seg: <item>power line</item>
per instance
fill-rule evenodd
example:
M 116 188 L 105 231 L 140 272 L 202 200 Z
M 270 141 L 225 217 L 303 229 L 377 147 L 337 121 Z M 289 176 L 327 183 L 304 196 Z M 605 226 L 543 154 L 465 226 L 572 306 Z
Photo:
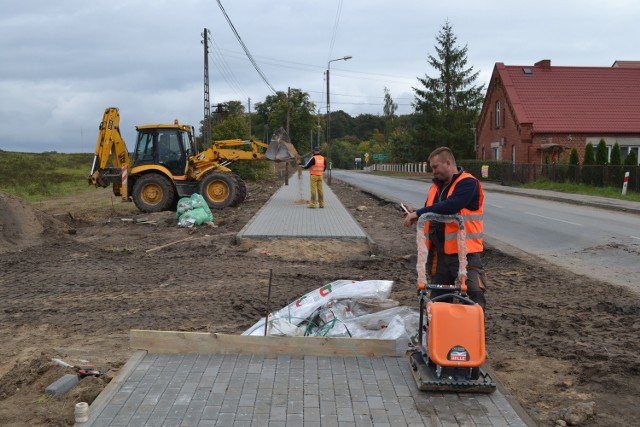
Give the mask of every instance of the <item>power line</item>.
M 335 18 L 329 50 L 329 54 L 327 58 L 327 61 L 329 61 L 332 55 L 333 50 L 335 42 L 337 31 L 341 13 L 343 1 L 339 0 L 338 8 L 336 12 L 336 16 Z
M 254 59 L 238 33 L 226 12 L 222 4 L 221 5 L 221 0 L 216 0 L 232 31 L 245 52 L 246 55 L 262 79 L 272 91 L 276 95 L 276 91 L 270 83 Z
M 418 77 L 406 77 L 386 74 L 347 70 L 339 68 L 332 68 L 332 75 L 335 75 L 348 78 L 356 78 L 360 80 L 365 79 L 375 81 L 394 81 L 404 83 L 414 82 Z M 320 66 L 296 62 L 277 59 L 258 55 L 255 58 L 259 59 L 261 63 L 282 68 L 307 71 L 315 73 L 319 71 L 325 71 L 326 66 Z M 226 52 L 225 56 L 244 59 L 246 57 L 240 52 L 220 48 L 220 52 Z M 370 78 L 361 76 L 373 76 Z M 377 77 L 384 77 L 382 78 L 375 78 Z
M 217 44 L 215 38 L 211 37 L 212 43 L 212 53 L 215 57 L 217 59 L 214 63 L 222 76 L 229 86 L 241 99 L 247 97 L 247 95 L 240 84 L 235 75 L 231 70 L 225 59 L 223 53 L 222 55 L 221 50 Z

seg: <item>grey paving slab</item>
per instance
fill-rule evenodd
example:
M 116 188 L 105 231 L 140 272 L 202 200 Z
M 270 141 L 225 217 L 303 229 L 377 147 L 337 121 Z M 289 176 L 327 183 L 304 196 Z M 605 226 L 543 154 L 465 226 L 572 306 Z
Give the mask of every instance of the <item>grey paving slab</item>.
M 451 393 L 429 393 L 418 390 L 405 357 L 383 357 L 251 356 L 227 354 L 220 356 L 202 357 L 195 355 L 147 353 L 117 379 L 118 388 L 102 401 L 100 396 L 90 407 L 90 420 L 84 426 L 196 426 L 200 425 L 241 426 L 300 426 L 307 425 L 330 426 L 527 426 L 532 424 L 526 416 L 521 414 L 499 390 L 489 396 Z M 206 374 L 213 378 L 205 388 L 197 380 Z M 323 389 L 330 390 L 331 399 L 325 401 L 320 394 Z M 148 373 L 154 373 L 155 381 L 144 381 Z M 176 385 L 176 378 L 181 378 L 182 384 Z M 300 388 L 288 386 L 300 383 Z M 275 393 L 278 384 L 284 385 Z M 335 377 L 338 381 L 326 381 Z
M 238 242 L 244 238 L 253 239 L 282 238 L 292 237 L 305 238 L 370 240 L 370 238 L 344 206 L 326 183 L 323 186 L 324 190 L 325 208 L 310 209 L 308 205 L 310 191 L 309 186 L 309 174 L 305 172 L 301 174 L 296 174 L 290 178 L 287 185 L 282 185 L 271 198 L 240 232 L 237 236 Z

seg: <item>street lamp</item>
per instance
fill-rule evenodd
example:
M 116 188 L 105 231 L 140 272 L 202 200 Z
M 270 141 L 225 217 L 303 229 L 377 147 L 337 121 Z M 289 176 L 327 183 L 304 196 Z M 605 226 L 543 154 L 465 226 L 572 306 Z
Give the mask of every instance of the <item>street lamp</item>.
M 344 56 L 344 57 L 331 60 L 328 61 L 327 68 L 326 76 L 327 88 L 327 135 L 328 155 L 330 163 L 329 166 L 329 173 L 328 184 L 331 185 L 331 171 L 332 167 L 331 156 L 330 130 L 330 66 L 331 62 L 346 60 L 352 59 L 352 56 Z

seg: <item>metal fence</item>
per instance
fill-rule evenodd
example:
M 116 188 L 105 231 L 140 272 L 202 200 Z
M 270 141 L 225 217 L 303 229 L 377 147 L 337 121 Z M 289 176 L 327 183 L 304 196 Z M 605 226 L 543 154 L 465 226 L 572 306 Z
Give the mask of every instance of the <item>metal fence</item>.
M 629 172 L 627 191 L 640 192 L 640 166 L 626 166 L 600 165 L 586 166 L 563 164 L 514 164 L 504 161 L 463 160 L 458 162 L 466 171 L 479 178 L 511 186 L 542 180 L 561 183 L 580 183 L 592 186 L 618 188 L 622 189 L 625 173 Z M 417 175 L 429 175 L 431 171 L 427 162 L 419 162 L 415 163 L 389 164 L 384 163 L 371 165 L 364 168 L 364 170 Z
M 461 165 L 469 172 L 478 177 L 500 182 L 504 185 L 512 186 L 540 180 L 562 183 L 580 183 L 593 186 L 604 187 L 622 188 L 626 171 L 629 172 L 627 191 L 633 191 L 640 192 L 640 166 L 629 166 L 595 165 L 586 166 L 563 164 L 514 164 L 507 162 L 497 162 L 461 161 Z

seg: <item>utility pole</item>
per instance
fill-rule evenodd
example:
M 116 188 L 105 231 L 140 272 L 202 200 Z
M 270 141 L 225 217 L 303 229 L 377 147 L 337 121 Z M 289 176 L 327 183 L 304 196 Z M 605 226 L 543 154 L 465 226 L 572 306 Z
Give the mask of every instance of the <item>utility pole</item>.
M 249 134 L 249 139 L 251 139 L 252 132 L 251 123 L 251 98 L 248 98 L 248 116 Z
M 327 139 L 329 163 L 329 171 L 328 184 L 331 185 L 331 178 L 332 163 L 331 152 L 330 129 L 330 69 L 330 65 L 332 62 L 352 59 L 352 56 L 348 55 L 341 58 L 329 60 L 327 64 L 326 76 L 327 94 L 326 92 L 327 104 L 327 116 L 326 120 L 327 134 Z
M 203 148 L 205 149 L 210 146 L 209 142 L 211 137 L 211 115 L 209 93 L 209 64 L 208 55 L 209 51 L 208 46 L 210 32 L 205 26 L 203 33 L 201 34 L 202 38 L 201 42 L 204 47 L 204 112 L 203 135 Z
M 290 99 L 291 91 L 290 87 L 288 87 L 287 98 L 287 105 L 286 126 L 286 130 L 288 137 L 290 135 L 289 130 L 290 132 L 290 103 L 291 105 Z M 288 185 L 289 163 L 288 161 L 285 161 L 285 185 Z
M 290 102 L 291 91 L 290 87 L 288 87 L 287 98 L 287 105 L 286 124 L 286 129 L 288 136 L 290 133 L 290 110 L 291 100 Z

